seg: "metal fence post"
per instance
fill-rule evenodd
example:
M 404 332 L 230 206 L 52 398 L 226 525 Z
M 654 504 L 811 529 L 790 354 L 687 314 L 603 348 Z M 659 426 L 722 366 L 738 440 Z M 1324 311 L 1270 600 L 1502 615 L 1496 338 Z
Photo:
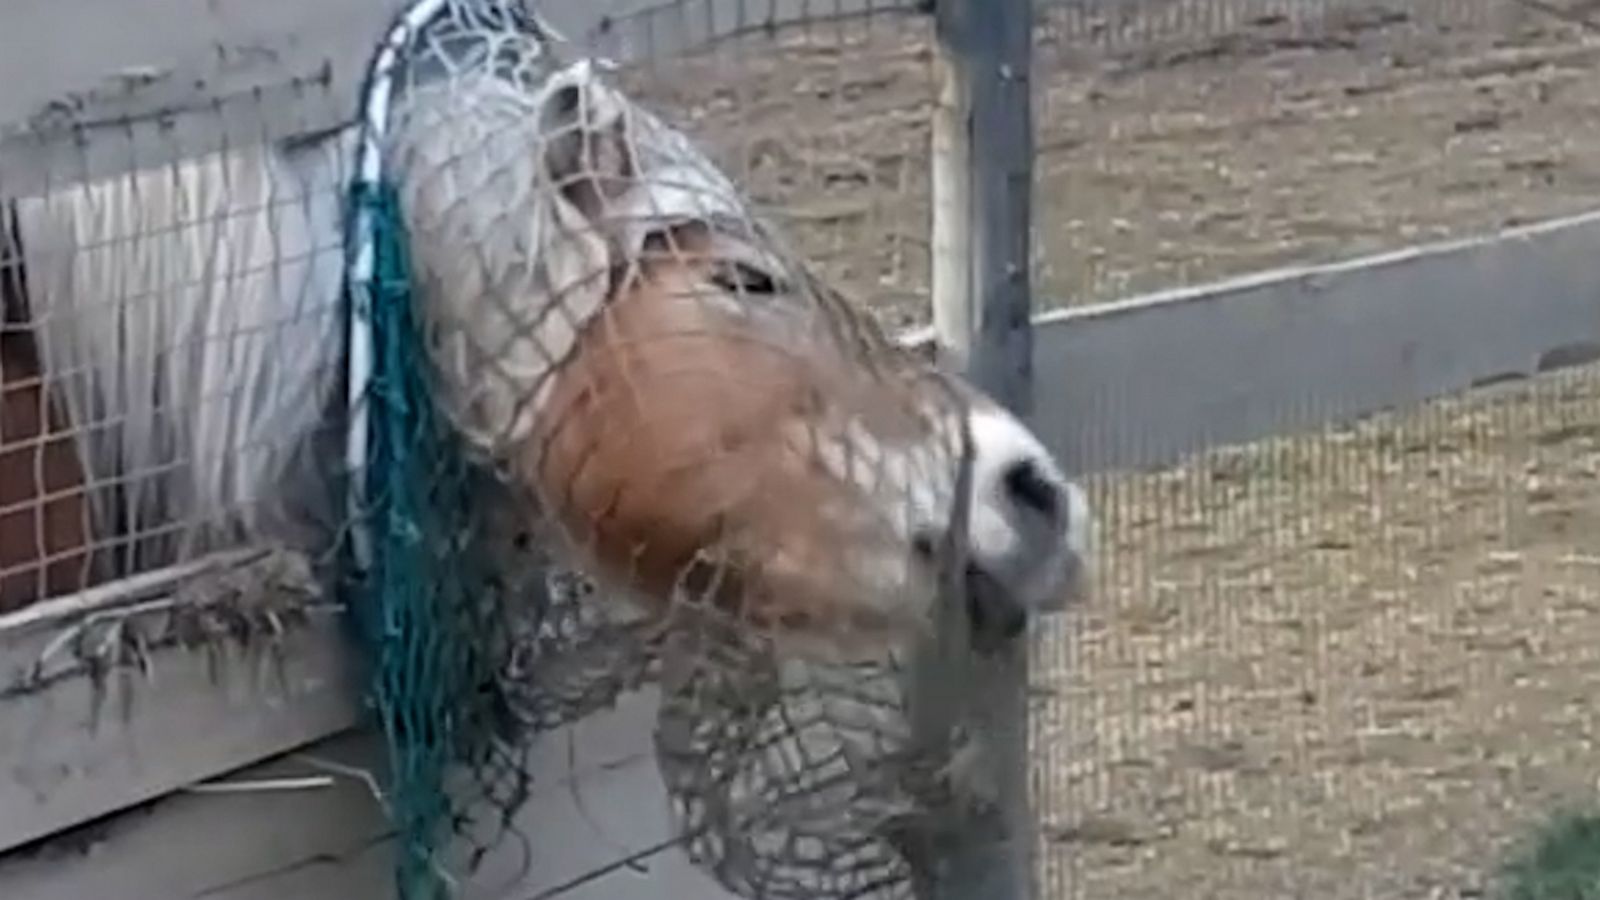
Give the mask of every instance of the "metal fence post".
M 938 99 L 933 124 L 933 300 L 935 329 L 941 343 L 984 389 L 1023 416 L 1031 414 L 1032 359 L 1030 258 L 1033 131 L 1030 84 L 1033 11 L 1028 0 L 934 0 L 937 36 Z
M 933 294 L 935 330 L 941 346 L 986 391 L 1024 418 L 1032 416 L 1032 350 L 1030 261 L 1033 130 L 1030 84 L 1033 14 L 1031 0 L 933 0 L 937 35 L 938 100 L 933 125 Z M 964 821 L 930 867 L 935 870 L 919 890 L 930 900 L 1021 900 L 1035 895 L 1034 844 L 1037 833 L 1029 799 L 1027 647 L 1022 641 L 994 656 L 975 658 L 966 647 L 965 622 L 945 614 L 931 660 L 921 668 L 918 690 L 925 695 L 915 722 L 921 734 L 930 735 L 959 715 L 961 725 L 980 734 L 986 751 L 980 774 L 1000 800 L 996 812 Z M 927 696 L 947 698 L 952 690 L 965 694 L 964 703 L 940 705 Z

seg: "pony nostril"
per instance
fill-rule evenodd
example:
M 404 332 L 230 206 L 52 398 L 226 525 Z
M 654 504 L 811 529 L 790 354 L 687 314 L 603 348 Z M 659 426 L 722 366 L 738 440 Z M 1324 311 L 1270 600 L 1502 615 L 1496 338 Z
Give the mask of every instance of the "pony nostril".
M 935 555 L 935 544 L 934 539 L 928 532 L 920 532 L 912 538 L 911 545 L 914 553 L 925 560 L 931 560 Z
M 1033 510 L 1053 520 L 1061 516 L 1061 493 L 1032 460 L 1024 459 L 1011 464 L 1003 473 L 1003 483 L 1008 494 L 1020 505 Z

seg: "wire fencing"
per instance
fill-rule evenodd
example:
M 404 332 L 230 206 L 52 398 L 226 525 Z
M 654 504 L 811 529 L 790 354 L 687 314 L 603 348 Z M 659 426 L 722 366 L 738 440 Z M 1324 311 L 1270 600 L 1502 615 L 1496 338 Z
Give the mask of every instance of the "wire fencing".
M 1565 292 L 1563 250 L 1542 251 L 1520 282 L 1485 279 L 1491 258 L 1465 248 L 1398 288 L 1373 275 L 1371 303 L 1350 302 L 1364 275 L 1331 272 L 1282 283 L 1277 309 L 1251 305 L 1249 325 L 1217 308 L 1215 322 L 1257 336 L 1238 366 L 1195 358 L 1210 336 L 1165 334 L 1141 345 L 1146 367 L 1207 407 L 1174 413 L 1199 433 L 1225 434 L 1246 419 L 1257 441 L 1203 439 L 1204 450 L 1172 454 L 1175 429 L 1110 389 L 1078 411 L 1107 427 L 1082 439 L 1086 454 L 1110 464 L 1089 481 L 1104 540 L 1099 601 L 1040 643 L 1035 669 L 1043 693 L 1035 720 L 1048 896 L 1157 897 L 1180 885 L 1195 896 L 1545 896 L 1566 878 L 1593 881 L 1593 850 L 1548 854 L 1508 881 L 1500 871 L 1553 813 L 1593 807 L 1593 604 L 1600 589 L 1580 524 L 1594 518 L 1596 372 L 1587 324 L 1503 365 L 1520 377 L 1417 404 L 1418 385 L 1517 338 L 1475 309 L 1525 308 L 1527 321 L 1547 314 L 1535 295 Z M 1592 209 L 1597 193 L 1592 79 L 1597 33 L 1568 17 L 1518 2 L 1226 2 L 1051 4 L 1042 9 L 1035 75 L 1040 120 L 1035 283 L 1042 303 L 1081 307 L 1283 267 L 1328 263 L 1449 239 L 1466 239 Z M 1372 353 L 1385 325 L 1365 325 L 1349 305 L 1392 323 L 1430 309 L 1433 325 L 1392 358 Z M 1397 409 L 1352 418 L 1350 397 L 1365 393 Z M 1226 370 L 1206 396 L 1175 385 Z M 1323 361 L 1329 378 L 1306 386 L 1294 378 Z
M 322 87 L 281 71 L 281 92 L 194 100 L 158 74 L 135 75 L 45 106 L 7 130 L 3 226 L 5 385 L 0 482 L 0 611 L 19 610 L 87 590 L 83 609 L 101 622 L 75 642 L 59 641 L 33 677 L 60 669 L 101 671 L 145 663 L 149 648 L 202 634 L 269 635 L 279 622 L 325 602 L 306 563 L 325 563 L 340 526 L 334 499 L 341 474 L 325 461 L 342 439 L 338 402 L 343 319 L 338 287 L 342 262 L 341 197 L 346 155 L 327 143 L 297 141 L 304 128 L 278 114 L 286 100 L 308 104 Z M 231 611 L 227 602 L 164 602 L 149 595 L 196 581 L 179 593 L 233 597 L 241 566 L 277 586 L 287 570 L 300 575 Z M 148 105 L 127 97 L 128 79 L 153 85 Z
M 480 765 L 477 794 L 501 812 L 468 855 L 499 839 L 526 798 L 523 732 L 550 730 L 646 679 L 673 684 L 657 748 L 696 857 L 749 896 L 765 885 L 854 897 L 909 891 L 906 803 L 948 803 L 945 785 L 919 795 L 867 763 L 898 754 L 906 732 L 901 660 L 870 671 L 775 665 L 770 652 L 689 628 L 675 645 L 636 620 L 595 614 L 594 585 L 569 570 L 550 578 L 525 504 L 484 459 L 527 437 L 524 409 L 478 396 L 471 348 L 528 324 L 464 304 L 426 367 L 380 342 L 372 397 L 350 393 L 343 285 L 357 129 L 306 109 L 342 108 L 351 84 L 284 71 L 289 89 L 139 110 L 86 129 L 81 115 L 36 116 L 9 176 L 0 451 L 0 612 L 251 545 L 314 560 L 297 602 L 237 603 L 246 586 L 197 584 L 209 611 L 61 645 L 65 670 L 138 662 L 152 644 L 275 632 L 339 584 L 332 549 L 350 534 L 344 461 L 392 467 L 365 499 L 382 510 L 401 492 L 455 530 L 422 553 L 405 527 L 386 532 L 389 585 L 456 586 L 405 608 L 463 640 L 491 628 L 504 639 L 433 657 L 457 680 L 433 698 L 404 693 L 433 645 L 387 657 L 394 741 Z M 1109 463 L 1086 479 L 1099 540 L 1095 602 L 1050 622 L 1035 644 L 1033 756 L 1045 896 L 1421 896 L 1483 896 L 1503 855 L 1554 807 L 1592 795 L 1595 572 L 1596 374 L 1577 354 L 1562 371 L 1350 422 L 1336 383 L 1281 397 L 1268 384 L 1309 353 L 1268 326 L 1231 392 L 1269 404 L 1267 438 L 1171 457 L 1147 414 L 1110 391 L 1081 417 L 1124 426 L 1075 438 Z M 1512 0 L 1104 2 L 1037 4 L 1033 281 L 1037 307 L 1081 307 L 1283 266 L 1322 263 L 1586 211 L 1596 191 L 1592 29 Z M 716 282 L 741 297 L 777 269 L 805 302 L 829 310 L 842 293 L 888 331 L 930 322 L 935 34 L 930 18 L 908 3 L 684 2 L 602 16 L 577 36 L 620 65 L 595 76 L 692 147 L 650 133 L 655 170 L 719 171 L 735 189 L 714 194 L 739 221 L 771 223 L 788 243 Z M 425 169 L 467 170 L 458 150 L 427 145 L 451 130 L 413 118 L 408 151 L 389 148 L 405 189 L 361 198 L 406 223 L 378 255 L 408 290 L 474 284 L 496 295 L 489 251 L 526 252 L 506 210 L 465 221 L 449 190 L 516 206 L 492 164 L 451 181 Z M 540 517 L 577 502 L 552 484 L 582 478 L 584 451 L 535 417 L 547 454 L 526 453 L 522 475 L 543 489 Z M 436 423 L 407 418 L 453 364 L 456 377 Z M 1412 302 L 1447 303 L 1472 277 L 1422 287 Z M 399 450 L 496 435 L 419 463 Z M 1182 345 L 1151 347 L 1151 368 L 1185 372 Z M 363 454 L 349 453 L 350 422 L 375 417 Z M 400 114 L 458 117 L 462 96 Z M 547 359 L 518 374 L 527 393 L 558 367 Z M 462 812 L 417 805 L 419 830 Z M 897 362 L 858 384 L 908 384 Z M 1331 336 L 1320 352 L 1348 355 L 1355 380 L 1362 355 Z M 608 242 L 638 224 L 604 214 Z M 540 323 L 540 339 L 576 341 L 560 324 Z M 747 224 L 742 242 L 770 250 L 765 232 Z M 580 409 L 584 390 L 542 401 Z M 372 618 L 374 643 L 399 619 Z M 560 129 L 522 137 L 549 146 Z M 599 527 L 569 514 L 563 529 Z

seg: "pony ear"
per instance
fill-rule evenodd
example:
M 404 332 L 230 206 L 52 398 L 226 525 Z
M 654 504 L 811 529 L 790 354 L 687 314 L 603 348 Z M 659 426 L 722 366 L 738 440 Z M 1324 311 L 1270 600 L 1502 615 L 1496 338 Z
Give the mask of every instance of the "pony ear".
M 544 107 L 541 125 L 546 136 L 545 161 L 551 182 L 588 220 L 598 223 L 607 217 L 610 205 L 630 188 L 638 168 L 633 148 L 628 110 L 617 96 L 594 80 L 585 66 L 566 83 L 554 89 Z

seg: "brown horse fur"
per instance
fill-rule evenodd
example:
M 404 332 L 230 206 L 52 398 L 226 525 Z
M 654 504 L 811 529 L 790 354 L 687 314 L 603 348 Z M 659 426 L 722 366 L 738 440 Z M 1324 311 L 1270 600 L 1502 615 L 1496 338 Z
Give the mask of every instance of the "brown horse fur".
M 84 471 L 64 416 L 47 389 L 34 339 L 28 325 L 26 296 L 21 286 L 19 254 L 0 258 L 0 296 L 5 314 L 0 321 L 0 614 L 45 598 L 80 590 L 88 582 L 90 530 Z M 0 248 L 15 247 L 14 242 L 5 242 Z
M 906 557 L 904 537 L 894 532 L 897 496 L 881 469 L 844 482 L 821 463 L 822 447 L 870 421 L 870 437 L 854 439 L 887 450 L 926 443 L 934 424 L 925 394 L 906 380 L 921 373 L 872 371 L 847 358 L 850 340 L 872 340 L 858 321 L 846 336 L 807 299 L 784 295 L 789 288 L 767 282 L 768 296 L 747 296 L 744 283 L 730 283 L 741 242 L 696 223 L 669 230 L 620 275 L 603 312 L 586 326 L 569 361 L 558 370 L 518 467 L 536 485 L 570 539 L 600 575 L 652 603 L 698 599 L 772 633 L 875 639 L 917 617 L 933 586 L 926 562 Z

